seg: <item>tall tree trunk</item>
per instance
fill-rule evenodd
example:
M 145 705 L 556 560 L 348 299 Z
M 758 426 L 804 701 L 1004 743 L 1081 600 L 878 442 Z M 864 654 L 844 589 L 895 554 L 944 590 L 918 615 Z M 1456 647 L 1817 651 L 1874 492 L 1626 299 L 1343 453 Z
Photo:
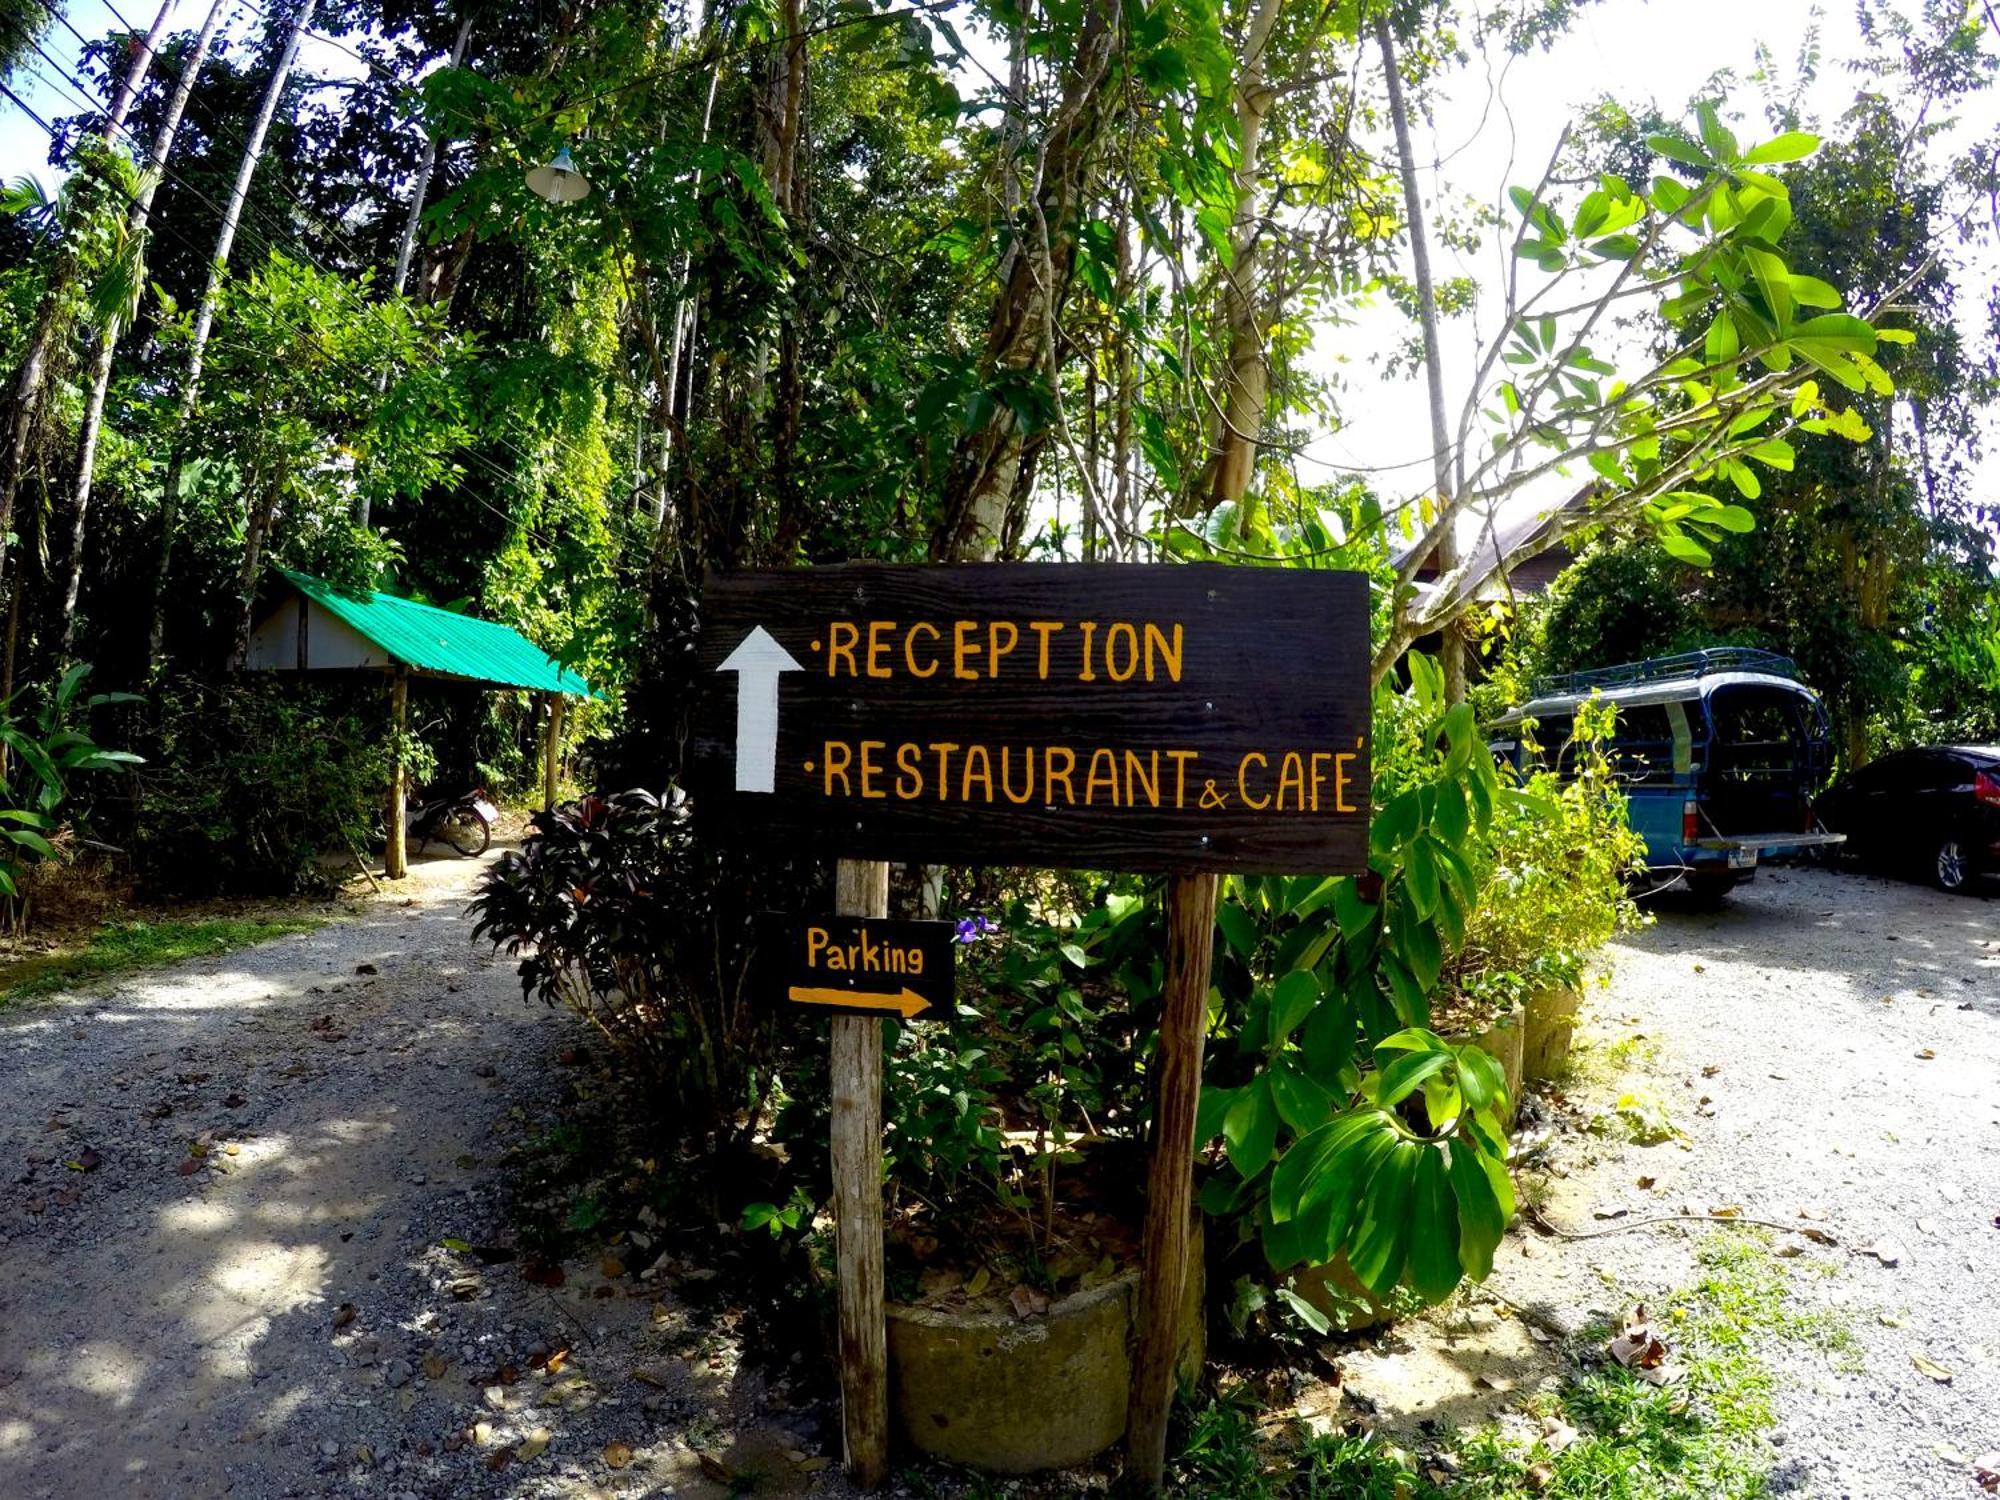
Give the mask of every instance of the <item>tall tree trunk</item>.
M 1267 321 L 1258 276 L 1263 225 L 1259 199 L 1258 174 L 1262 135 L 1275 97 L 1268 82 L 1267 56 L 1283 0 L 1259 0 L 1244 39 L 1242 63 L 1234 91 L 1238 157 L 1233 179 L 1236 197 L 1231 234 L 1232 252 L 1224 273 L 1222 292 L 1223 332 L 1227 353 L 1221 391 L 1212 425 L 1211 453 L 1202 478 L 1202 505 L 1207 511 L 1233 502 L 1247 507 L 1268 400 Z M 1248 534 L 1251 518 L 1246 515 L 1238 529 Z
M 195 409 L 207 342 L 213 327 L 215 308 L 250 186 L 260 161 L 268 131 L 297 56 L 303 33 L 314 11 L 316 0 L 300 0 L 244 148 L 223 216 L 193 334 L 161 502 L 161 531 L 156 563 L 148 653 L 149 672 L 157 672 L 162 660 L 167 583 L 177 514 L 179 481 L 183 462 L 185 431 Z
M 426 143 L 414 184 L 400 239 L 389 291 L 391 298 L 402 295 L 411 262 L 422 212 L 435 166 L 437 151 L 437 140 L 426 131 Z M 357 487 L 353 505 L 353 522 L 358 527 L 366 530 L 370 521 L 370 499 L 365 488 Z M 469 18 L 462 22 L 449 57 L 448 66 L 455 69 L 461 64 L 473 24 Z M 386 389 L 390 374 L 385 369 L 377 379 L 378 394 Z
M 230 658 L 230 671 L 241 672 L 246 664 L 249 638 L 253 627 L 257 577 L 273 523 L 283 478 L 281 473 L 267 487 L 254 483 L 246 499 L 246 525 L 244 549 L 238 583 L 241 606 Z
M 1454 466 L 1445 407 L 1444 383 L 1434 284 L 1408 113 L 1391 27 L 1386 14 L 1376 19 L 1376 34 L 1383 58 L 1384 74 L 1395 137 L 1412 254 L 1422 336 L 1433 453 L 1435 499 L 1441 514 L 1451 511 L 1454 489 Z M 1466 663 L 1460 624 L 1455 619 L 1442 627 L 1440 651 L 1447 703 L 1463 702 L 1466 691 Z M 1441 531 L 1434 554 L 1440 579 L 1451 576 L 1459 564 L 1456 531 L 1448 526 Z
M 108 319 L 99 339 L 92 385 L 85 408 L 74 494 L 71 539 L 62 600 L 59 632 L 60 650 L 66 657 L 70 650 L 81 580 L 88 514 L 94 479 L 94 461 L 121 325 L 116 315 Z M 205 21 L 182 65 L 158 132 L 151 147 L 144 176 L 129 218 L 130 231 L 135 237 L 145 234 L 151 205 L 193 87 L 205 62 L 221 19 L 225 0 L 214 0 Z
M 0 461 L 0 571 L 7 561 L 7 541 L 20 486 L 27 469 L 47 375 L 51 347 L 61 323 L 61 311 L 82 268 L 75 252 L 66 246 L 53 266 L 38 309 L 37 319 L 16 377 L 8 446 Z M 107 144 L 122 130 L 131 106 L 150 69 L 155 50 L 176 0 L 164 0 L 148 34 L 131 56 L 127 71 L 113 96 L 101 133 Z
M 1042 141 L 1035 180 L 1024 197 L 1024 215 L 1013 222 L 1015 251 L 1009 255 L 989 324 L 981 377 L 985 388 L 1030 381 L 1047 368 L 1051 343 L 1060 359 L 1067 352 L 1063 341 L 1049 336 L 1067 296 L 1074 266 L 1078 209 L 1087 197 L 1100 148 L 1113 115 L 1113 94 L 1102 86 L 1112 58 L 1123 40 L 1119 0 L 1093 0 L 1055 115 Z M 994 555 L 1006 536 L 1009 518 L 1031 486 L 1035 455 L 1045 434 L 1030 430 L 1011 402 L 999 400 L 983 424 L 961 441 L 944 484 L 943 515 L 932 540 L 932 555 L 943 560 Z

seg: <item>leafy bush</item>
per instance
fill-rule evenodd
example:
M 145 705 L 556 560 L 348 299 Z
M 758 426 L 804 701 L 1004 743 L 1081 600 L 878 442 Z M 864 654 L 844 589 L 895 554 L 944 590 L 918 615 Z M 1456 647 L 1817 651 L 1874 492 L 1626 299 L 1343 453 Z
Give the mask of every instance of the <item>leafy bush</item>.
M 267 895 L 328 888 L 340 870 L 323 857 L 366 846 L 382 827 L 389 776 L 386 705 L 380 682 L 325 687 L 253 676 L 219 686 L 185 685 L 159 701 L 147 746 L 149 764 L 137 778 L 130 843 L 135 876 L 142 891 L 151 897 L 198 897 L 232 893 Z
M 79 698 L 89 665 L 72 666 L 45 695 L 31 717 L 17 716 L 12 700 L 0 705 L 0 891 L 9 921 L 18 927 L 26 922 L 26 877 L 39 862 L 60 858 L 56 841 L 73 818 L 71 778 L 78 773 L 113 770 L 141 762 L 134 753 L 103 748 L 92 739 L 88 724 L 93 711 L 115 703 L 138 701 L 130 694 L 99 694 Z
M 752 987 L 759 917 L 769 909 L 805 909 L 823 878 L 816 866 L 784 857 L 720 851 L 700 836 L 686 807 L 640 789 L 605 797 L 591 796 L 537 815 L 522 849 L 506 854 L 483 879 L 470 908 L 477 920 L 473 934 L 519 958 L 523 992 L 573 1011 L 596 1029 L 654 1092 L 654 1104 L 687 1123 L 691 1148 L 746 1142 L 773 1096 L 781 1041 L 774 1007 Z

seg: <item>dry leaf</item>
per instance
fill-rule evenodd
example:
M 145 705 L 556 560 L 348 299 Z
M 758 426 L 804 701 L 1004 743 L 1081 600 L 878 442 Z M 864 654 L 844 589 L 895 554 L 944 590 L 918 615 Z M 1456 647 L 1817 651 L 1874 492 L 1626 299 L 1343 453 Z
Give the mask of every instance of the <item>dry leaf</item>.
M 633 1461 L 634 1451 L 630 1444 L 623 1441 L 614 1440 L 603 1447 L 602 1456 L 604 1463 L 613 1470 L 621 1470 L 629 1466 Z
M 517 1457 L 523 1461 L 531 1460 L 539 1456 L 549 1447 L 550 1435 L 546 1430 L 538 1429 L 519 1443 L 516 1450 Z
M 668 1388 L 668 1382 L 659 1375 L 650 1370 L 643 1368 L 635 1368 L 630 1373 L 630 1378 L 641 1383 L 657 1389 L 664 1390 Z
M 443 1355 L 436 1353 L 426 1355 L 422 1362 L 422 1367 L 426 1376 L 433 1380 L 441 1379 L 448 1370 L 449 1362 Z
M 1854 1253 L 1873 1257 L 1885 1266 L 1892 1267 L 1898 1265 L 1904 1253 L 1903 1249 L 1897 1241 L 1890 1239 L 1879 1241 L 1870 1245 L 1858 1248 Z
M 727 1464 L 720 1458 L 710 1453 L 697 1450 L 698 1462 L 704 1476 L 717 1483 L 734 1486 L 736 1476 Z
M 548 1356 L 543 1366 L 544 1372 L 552 1376 L 560 1373 L 567 1362 L 570 1355 L 569 1347 L 565 1346 L 556 1350 Z
M 1545 1463 L 1539 1463 L 1527 1468 L 1522 1477 L 1526 1488 L 1533 1492 L 1541 1492 L 1553 1484 L 1555 1477 L 1553 1467 Z
M 1739 1218 L 1744 1211 L 1741 1205 L 1731 1204 L 1711 1207 L 1708 1214 L 1712 1217 L 1723 1219 Z
M 607 1256 L 600 1261 L 600 1272 L 608 1279 L 616 1279 L 624 1275 L 625 1271 L 624 1263 L 616 1257 Z
M 1022 1283 L 1014 1287 L 1010 1293 L 1009 1300 L 1017 1317 L 1024 1319 L 1046 1313 L 1051 1302 L 1047 1295 Z
M 1626 1316 L 1623 1329 L 1607 1346 L 1607 1351 L 1617 1363 L 1653 1385 L 1664 1385 L 1677 1378 L 1677 1373 L 1666 1368 L 1671 1352 L 1670 1346 L 1651 1330 L 1647 1308 L 1642 1303 Z
M 1804 1237 L 1818 1244 L 1831 1247 L 1838 1243 L 1834 1236 L 1827 1231 L 1813 1226 L 1808 1226 L 1798 1231 Z
M 1950 1384 L 1954 1378 L 1952 1371 L 1921 1353 L 1912 1353 L 1911 1358 L 1912 1365 L 1921 1373 L 1930 1379 L 1940 1384 Z
M 965 1291 L 968 1296 L 976 1297 L 982 1294 L 991 1283 L 992 1277 L 989 1268 L 981 1265 L 965 1283 Z
M 1797 1210 L 1797 1218 L 1814 1221 L 1825 1221 L 1826 1213 L 1824 1209 L 1816 1205 L 1806 1205 Z
M 1934 1049 L 1926 1047 L 1919 1050 L 1915 1053 L 1915 1057 L 1920 1060 L 1934 1060 L 1936 1056 Z
M 1559 1417 L 1545 1418 L 1542 1442 L 1551 1454 L 1559 1454 L 1575 1443 L 1581 1437 L 1578 1431 Z
M 1636 1179 L 1636 1185 L 1641 1189 L 1651 1189 L 1655 1184 L 1656 1179 L 1651 1176 L 1641 1176 Z
M 344 1303 L 339 1305 L 333 1319 L 333 1328 L 338 1329 L 343 1328 L 354 1322 L 357 1315 L 357 1307 L 351 1303 Z
M 1983 1489 L 1990 1493 L 2000 1493 L 2000 1449 L 1981 1454 L 1972 1464 L 1974 1481 Z

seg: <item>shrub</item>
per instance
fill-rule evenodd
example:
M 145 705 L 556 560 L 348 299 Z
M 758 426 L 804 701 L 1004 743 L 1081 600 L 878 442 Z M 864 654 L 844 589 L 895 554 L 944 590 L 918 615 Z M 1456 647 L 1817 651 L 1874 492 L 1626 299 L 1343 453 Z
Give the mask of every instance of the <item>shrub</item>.
M 378 681 L 324 686 L 253 676 L 217 686 L 186 684 L 159 700 L 147 742 L 148 766 L 137 776 L 130 842 L 135 878 L 142 892 L 157 899 L 243 893 L 269 895 L 330 888 L 340 869 L 322 857 L 364 847 L 382 827 L 389 778 L 387 721 L 383 690 Z
M 771 910 L 803 910 L 824 881 L 816 865 L 781 855 L 718 849 L 697 830 L 685 804 L 633 789 L 608 797 L 590 796 L 536 816 L 522 849 L 506 854 L 483 879 L 470 908 L 477 920 L 473 933 L 518 958 L 524 993 L 571 1010 L 595 1028 L 654 1092 L 654 1105 L 686 1122 L 691 1150 L 747 1141 L 772 1097 L 781 1045 L 776 1006 L 753 986 L 760 915 Z

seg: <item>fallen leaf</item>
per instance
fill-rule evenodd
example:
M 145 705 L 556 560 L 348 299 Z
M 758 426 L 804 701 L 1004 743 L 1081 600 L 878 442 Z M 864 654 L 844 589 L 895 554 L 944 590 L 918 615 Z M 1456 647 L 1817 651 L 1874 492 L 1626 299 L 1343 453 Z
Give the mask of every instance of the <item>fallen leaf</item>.
M 521 1461 L 529 1461 L 539 1456 L 548 1448 L 551 1438 L 546 1430 L 538 1429 L 517 1445 L 516 1454 Z
M 1636 1185 L 1641 1189 L 1651 1189 L 1655 1184 L 1656 1179 L 1651 1176 L 1640 1176 L 1636 1181 Z
M 1540 1492 L 1547 1489 L 1554 1482 L 1555 1474 L 1551 1465 L 1544 1463 L 1539 1463 L 1527 1468 L 1522 1477 L 1526 1488 L 1533 1492 Z
M 615 1257 L 607 1256 L 600 1261 L 600 1270 L 602 1275 L 609 1279 L 615 1279 L 625 1275 L 625 1267 L 623 1261 Z
M 1911 1353 L 1911 1363 L 1921 1373 L 1938 1384 L 1950 1384 L 1955 1377 L 1952 1371 L 1921 1353 Z
M 1617 1363 L 1653 1385 L 1665 1385 L 1677 1378 L 1677 1373 L 1667 1368 L 1671 1347 L 1651 1329 L 1647 1308 L 1641 1304 L 1626 1316 L 1622 1331 L 1608 1343 L 1606 1350 Z
M 1889 1239 L 1858 1248 L 1854 1253 L 1875 1258 L 1884 1266 L 1891 1267 L 1897 1266 L 1905 1253 L 1899 1242 Z
M 664 1390 L 668 1388 L 668 1382 L 662 1377 L 653 1371 L 643 1368 L 634 1368 L 630 1373 L 630 1378 L 641 1383 L 657 1389 Z
M 700 1468 L 705 1476 L 716 1483 L 734 1485 L 736 1476 L 729 1466 L 719 1457 L 707 1452 L 697 1450 L 697 1456 Z
M 355 1321 L 357 1314 L 357 1307 L 350 1302 L 339 1305 L 333 1319 L 333 1327 L 337 1329 L 344 1328 Z
M 1618 1219 L 1627 1216 L 1630 1210 L 1625 1207 L 1613 1210 L 1593 1210 L 1593 1218 L 1601 1221 Z
M 1834 1236 L 1825 1230 L 1812 1226 L 1807 1226 L 1798 1231 L 1802 1235 L 1813 1242 L 1825 1246 L 1834 1246 L 1838 1243 Z
M 1777 1248 L 1774 1253 L 1781 1258 L 1796 1258 L 1805 1254 L 1802 1246 L 1788 1243 Z
M 1024 1319 L 1046 1313 L 1051 1302 L 1047 1295 L 1022 1283 L 1012 1288 L 1009 1299 L 1017 1317 Z
M 629 1466 L 633 1461 L 634 1451 L 630 1444 L 623 1441 L 615 1440 L 603 1446 L 602 1455 L 604 1463 L 613 1470 L 621 1470 Z
M 459 1237 L 447 1236 L 438 1241 L 441 1247 L 454 1253 L 469 1253 L 472 1248 L 471 1243 Z
M 441 1354 L 433 1353 L 424 1357 L 422 1364 L 423 1371 L 429 1379 L 436 1380 L 443 1378 L 449 1367 L 449 1361 Z
M 1701 1070 L 1702 1076 L 1706 1078 L 1711 1078 L 1718 1075 L 1721 1070 L 1720 1064 L 1709 1064 L 1704 1066 Z
M 566 1346 L 557 1349 L 548 1356 L 543 1366 L 544 1372 L 552 1376 L 560 1373 L 570 1357 L 570 1349 Z
M 799 1462 L 797 1466 L 804 1473 L 816 1473 L 832 1465 L 832 1458 L 824 1456 L 814 1456 Z
M 72 1170 L 87 1173 L 97 1170 L 103 1162 L 103 1157 L 95 1148 L 87 1147 L 74 1159 L 66 1163 Z
M 1551 1454 L 1559 1454 L 1575 1443 L 1581 1437 L 1578 1431 L 1560 1418 L 1550 1417 L 1545 1419 L 1542 1442 Z
M 1743 1212 L 1742 1205 L 1732 1205 L 1712 1206 L 1708 1212 L 1711 1217 L 1723 1219 L 1739 1218 Z
M 485 1465 L 489 1470 L 496 1471 L 503 1470 L 514 1462 L 516 1455 L 514 1448 L 504 1447 L 495 1452 L 486 1459 Z
M 990 1269 L 981 1265 L 966 1282 L 965 1291 L 968 1296 L 976 1297 L 984 1293 L 992 1279 Z
M 530 1262 L 523 1267 L 522 1276 L 530 1283 L 548 1288 L 560 1288 L 565 1284 L 566 1274 L 560 1265 Z
M 200 1158 L 189 1156 L 181 1159 L 176 1169 L 177 1175 L 190 1176 L 200 1170 L 202 1164 Z
M 1797 1212 L 1797 1218 L 1814 1221 L 1822 1221 L 1827 1217 L 1824 1209 L 1815 1205 L 1809 1205 L 1800 1208 Z
M 1915 1053 L 1915 1057 L 1920 1060 L 1935 1060 L 1936 1054 L 1933 1049 L 1927 1047 L 1919 1050 Z

